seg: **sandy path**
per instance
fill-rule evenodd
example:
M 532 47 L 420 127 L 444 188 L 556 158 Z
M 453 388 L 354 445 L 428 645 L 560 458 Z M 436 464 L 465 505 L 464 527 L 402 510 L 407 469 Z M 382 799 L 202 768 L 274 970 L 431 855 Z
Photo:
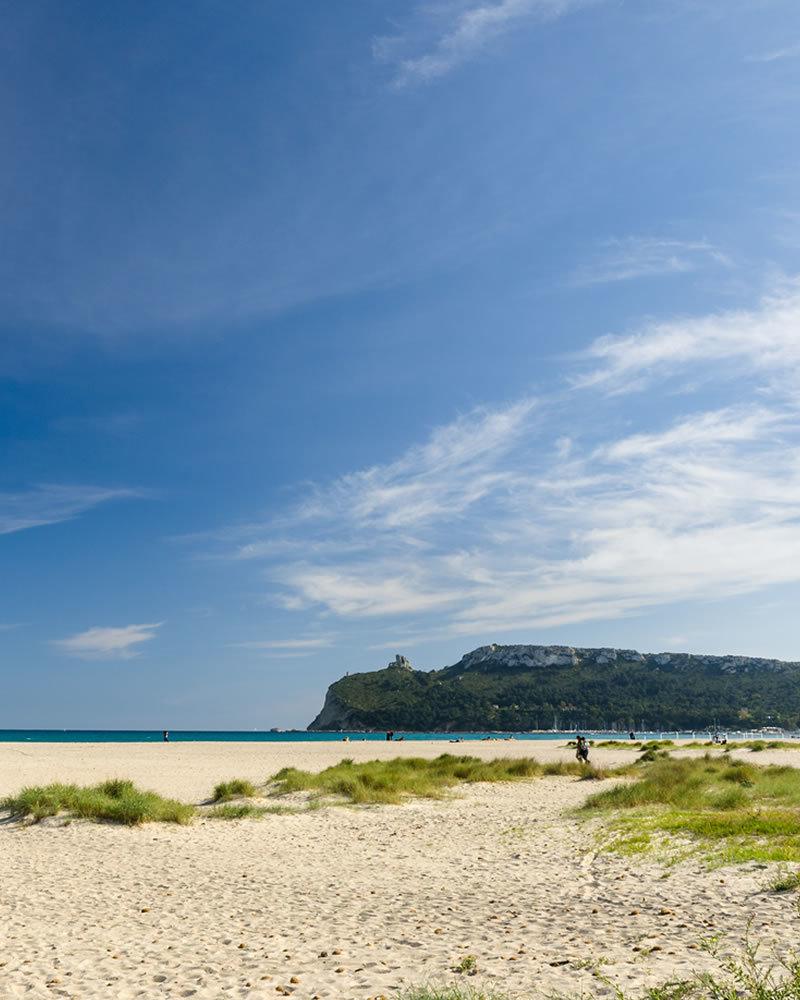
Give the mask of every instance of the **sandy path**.
M 0 996 L 93 998 L 278 997 L 277 987 L 292 988 L 295 998 L 365 998 L 391 994 L 406 982 L 456 980 L 449 968 L 468 953 L 477 956 L 480 977 L 514 996 L 562 992 L 607 992 L 584 965 L 604 961 L 603 972 L 629 987 L 687 974 L 711 961 L 695 947 L 700 938 L 724 930 L 732 948 L 743 939 L 748 919 L 754 917 L 753 934 L 770 943 L 792 942 L 797 928 L 792 900 L 762 892 L 768 873 L 755 867 L 706 872 L 691 864 L 665 870 L 656 865 L 595 853 L 564 813 L 592 789 L 572 779 L 551 778 L 510 785 L 471 786 L 456 800 L 354 810 L 340 808 L 233 823 L 201 821 L 188 828 L 149 825 L 137 830 L 83 823 L 0 827 Z M 108 773 L 123 773 L 168 793 L 200 798 L 218 777 L 223 758 L 232 773 L 258 777 L 285 762 L 307 763 L 296 746 L 256 745 L 171 745 L 169 774 L 162 774 L 162 747 L 125 748 L 127 765 L 103 760 L 94 748 L 55 752 L 64 776 L 89 781 Z M 44 778 L 42 752 L 12 777 L 11 786 Z M 351 744 L 347 752 L 356 758 L 398 749 Z M 213 763 L 214 775 L 191 773 L 192 749 L 196 772 Z M 328 760 L 315 744 L 308 760 Z M 339 760 L 341 746 L 327 751 Z M 484 748 L 503 753 L 504 744 Z

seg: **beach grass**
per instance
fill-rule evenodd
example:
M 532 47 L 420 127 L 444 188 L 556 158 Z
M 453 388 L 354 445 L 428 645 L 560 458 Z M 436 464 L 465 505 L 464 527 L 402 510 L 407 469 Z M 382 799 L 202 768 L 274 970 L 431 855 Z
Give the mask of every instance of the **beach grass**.
M 233 820 L 249 818 L 261 818 L 268 815 L 291 815 L 307 811 L 307 809 L 280 805 L 255 805 L 251 803 L 222 803 L 209 809 L 204 815 L 210 818 L 228 820 Z
M 514 781 L 550 775 L 594 776 L 596 772 L 591 768 L 577 762 L 557 762 L 544 765 L 532 758 L 502 758 L 486 761 L 474 757 L 445 754 L 431 760 L 420 758 L 396 758 L 386 761 L 375 760 L 361 763 L 346 759 L 317 773 L 285 767 L 272 778 L 275 786 L 274 794 L 280 795 L 308 791 L 318 796 L 335 796 L 356 804 L 397 804 L 409 798 L 443 798 L 452 787 L 462 783 Z
M 770 892 L 777 893 L 785 893 L 800 890 L 800 871 L 796 870 L 791 871 L 783 869 L 774 875 L 767 887 Z
M 602 995 L 607 996 L 611 993 L 616 1000 L 800 1000 L 800 958 L 795 951 L 781 961 L 773 953 L 767 961 L 759 960 L 759 947 L 747 942 L 740 955 L 723 959 L 718 972 L 698 972 L 686 979 L 669 980 L 633 994 L 623 991 L 621 987 L 603 975 L 599 977 L 606 988 Z M 512 1000 L 508 994 L 457 983 L 443 986 L 421 985 L 395 994 L 395 1000 Z M 579 994 L 550 994 L 551 1000 L 594 1000 L 591 991 Z M 712 942 L 703 945 L 704 950 L 717 957 L 717 945 Z M 515 1000 L 533 1000 L 534 993 L 522 994 L 514 993 Z
M 491 989 L 473 987 L 469 985 L 453 984 L 445 985 L 431 985 L 413 986 L 396 995 L 396 1000 L 510 1000 L 507 994 L 497 992 Z
M 702 741 L 694 740 L 683 744 L 683 748 L 692 749 L 701 749 L 716 748 L 728 752 L 735 750 L 747 749 L 756 752 L 768 750 L 800 750 L 800 740 L 769 740 L 761 739 L 739 740 L 733 738 L 724 744 L 716 743 L 712 741 Z
M 800 741 L 770 740 L 748 740 L 734 742 L 734 749 L 746 748 L 754 752 L 758 752 L 766 750 L 800 750 Z
M 656 750 L 676 747 L 675 742 L 671 739 L 643 741 L 639 740 L 626 740 L 610 739 L 596 742 L 591 741 L 593 746 L 600 748 L 641 750 L 652 749 Z
M 706 757 L 687 759 L 658 758 L 649 762 L 638 761 L 634 767 L 641 778 L 592 795 L 581 808 L 585 813 L 611 816 L 610 824 L 617 837 L 608 846 L 623 853 L 643 853 L 671 838 L 687 840 L 719 863 L 738 863 L 748 861 L 800 861 L 800 769 L 782 766 L 759 766 L 727 757 Z
M 103 820 L 129 825 L 137 825 L 147 822 L 189 823 L 195 814 L 195 807 L 170 799 L 164 798 L 154 792 L 138 789 L 131 781 L 124 779 L 111 779 L 94 786 L 53 783 L 48 785 L 23 788 L 17 795 L 7 797 L 0 801 L 0 807 L 15 817 L 32 819 L 36 822 L 48 817 L 64 814 L 75 818 Z
M 246 779 L 232 779 L 216 785 L 213 791 L 212 800 L 219 803 L 228 802 L 235 798 L 251 798 L 256 797 L 259 793 L 257 789 L 253 783 Z

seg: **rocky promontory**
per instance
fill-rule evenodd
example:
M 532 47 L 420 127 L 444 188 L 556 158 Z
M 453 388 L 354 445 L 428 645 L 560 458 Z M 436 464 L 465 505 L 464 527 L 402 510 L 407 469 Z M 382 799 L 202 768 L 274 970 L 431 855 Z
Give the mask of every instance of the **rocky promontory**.
M 423 731 L 488 730 L 517 731 L 557 727 L 699 729 L 716 723 L 723 727 L 744 729 L 778 725 L 793 729 L 800 724 L 800 663 L 735 655 L 722 656 L 681 653 L 643 653 L 629 649 L 491 644 L 466 653 L 457 663 L 432 671 L 415 670 L 407 658 L 399 655 L 383 669 L 347 675 L 330 686 L 322 709 L 308 730 L 351 730 L 396 729 Z

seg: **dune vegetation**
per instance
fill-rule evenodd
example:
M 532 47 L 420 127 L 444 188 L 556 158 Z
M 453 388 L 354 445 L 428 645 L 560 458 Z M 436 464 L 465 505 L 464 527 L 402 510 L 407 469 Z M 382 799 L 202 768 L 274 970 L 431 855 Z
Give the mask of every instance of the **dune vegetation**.
M 582 807 L 583 813 L 605 815 L 615 836 L 608 846 L 631 854 L 662 847 L 675 847 L 677 837 L 691 850 L 699 850 L 720 864 L 748 861 L 800 861 L 800 769 L 783 766 L 759 766 L 736 759 L 706 755 L 701 758 L 674 759 L 659 756 L 633 764 L 640 777 L 592 795 Z
M 397 1000 L 510 1000 L 507 994 L 497 992 L 491 989 L 474 988 L 467 985 L 453 984 L 445 985 L 427 985 L 412 987 L 404 991 L 397 996 Z
M 0 801 L 0 807 L 15 817 L 32 819 L 36 822 L 48 817 L 64 814 L 73 818 L 103 820 L 129 825 L 156 821 L 183 824 L 189 823 L 195 814 L 194 806 L 163 797 L 153 792 L 139 789 L 130 780 L 112 779 L 93 786 L 81 786 L 57 783 L 41 786 L 24 788 L 16 795 L 7 797 Z
M 732 749 L 748 749 L 754 752 L 758 752 L 766 750 L 800 750 L 800 741 L 796 740 L 791 741 L 783 740 L 746 740 L 744 741 L 737 741 L 733 743 Z
M 210 810 L 203 813 L 204 816 L 215 819 L 233 820 L 251 818 L 260 818 L 270 815 L 280 815 L 295 814 L 309 810 L 281 805 L 257 805 L 250 803 L 234 803 L 228 802 L 213 806 Z
M 627 740 L 609 739 L 600 741 L 590 741 L 590 745 L 598 748 L 621 749 L 631 749 L 639 751 L 649 749 L 662 749 L 675 747 L 675 742 L 671 739 L 643 741 L 639 740 Z
M 543 764 L 531 758 L 486 760 L 445 754 L 433 760 L 405 758 L 356 764 L 349 758 L 317 774 L 287 767 L 273 777 L 266 788 L 260 789 L 247 779 L 232 779 L 215 785 L 209 807 L 201 809 L 139 789 L 130 780 L 114 779 L 89 787 L 56 783 L 43 786 L 23 788 L 18 794 L 0 800 L 0 809 L 14 817 L 37 820 L 59 815 L 79 819 L 105 820 L 131 825 L 154 821 L 186 824 L 196 817 L 231 820 L 300 812 L 319 807 L 326 799 L 354 804 L 398 803 L 413 797 L 442 798 L 451 787 L 463 783 L 511 781 L 551 775 L 567 775 L 590 779 L 603 778 L 606 772 L 577 762 L 556 762 Z M 243 801 L 268 794 L 273 798 L 306 791 L 312 794 L 303 805 Z
M 695 740 L 684 743 L 682 748 L 695 749 L 701 748 L 706 749 L 713 748 L 722 749 L 726 752 L 733 750 L 749 750 L 755 752 L 767 750 L 800 750 L 800 740 L 751 739 L 747 740 L 738 740 L 734 738 L 721 745 L 710 740 L 706 741 Z
M 462 783 L 516 781 L 550 775 L 570 775 L 590 778 L 604 776 L 602 772 L 577 762 L 558 762 L 543 764 L 532 758 L 502 758 L 486 761 L 474 757 L 445 754 L 431 760 L 420 758 L 397 758 L 390 760 L 359 763 L 346 759 L 318 773 L 286 767 L 273 776 L 276 795 L 307 791 L 317 796 L 339 797 L 356 804 L 398 803 L 412 797 L 441 798 L 454 786 Z
M 610 988 L 616 1000 L 800 1000 L 800 958 L 795 952 L 782 962 L 773 955 L 766 961 L 759 958 L 759 947 L 748 942 L 740 955 L 721 959 L 719 972 L 699 972 L 684 980 L 672 980 L 647 988 L 636 994 L 625 993 L 617 984 L 603 976 L 599 978 L 606 987 L 602 995 L 607 995 Z M 395 1000 L 512 1000 L 508 994 L 469 984 L 454 983 L 442 986 L 424 985 L 409 988 L 395 995 Z M 704 950 L 717 956 L 717 946 L 711 942 L 704 945 Z M 533 994 L 523 995 L 514 993 L 515 1000 L 532 1000 Z M 577 1000 L 576 996 L 553 996 L 552 1000 Z M 592 993 L 581 992 L 581 1000 L 593 1000 Z
M 216 785 L 212 794 L 212 800 L 219 803 L 228 802 L 235 798 L 251 798 L 256 797 L 259 793 L 257 789 L 253 783 L 246 779 L 231 779 Z

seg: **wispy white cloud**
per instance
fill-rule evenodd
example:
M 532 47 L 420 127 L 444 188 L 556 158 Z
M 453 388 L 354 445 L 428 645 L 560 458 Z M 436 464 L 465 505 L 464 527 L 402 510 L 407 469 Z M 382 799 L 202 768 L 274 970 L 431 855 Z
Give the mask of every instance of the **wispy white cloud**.
M 234 648 L 253 650 L 277 658 L 300 658 L 312 655 L 316 652 L 330 648 L 336 643 L 334 637 L 327 636 L 310 637 L 286 639 L 245 641 L 231 644 Z
M 769 63 L 782 60 L 800 57 L 800 42 L 787 46 L 749 56 L 746 61 L 760 63 Z
M 706 240 L 695 241 L 656 237 L 631 237 L 607 240 L 600 245 L 598 252 L 572 275 L 571 283 L 576 286 L 583 286 L 621 282 L 644 277 L 656 277 L 693 272 L 711 263 L 728 267 L 733 265 L 729 257 Z
M 583 357 L 591 369 L 574 383 L 580 387 L 640 388 L 651 380 L 666 377 L 693 367 L 715 364 L 715 378 L 725 372 L 758 371 L 796 378 L 800 365 L 800 290 L 795 286 L 783 292 L 767 297 L 756 309 L 727 311 L 706 316 L 652 324 L 642 330 L 623 336 L 607 336 L 594 341 Z
M 399 553 L 384 553 L 384 558 L 372 556 L 355 564 L 323 566 L 301 565 L 290 567 L 281 577 L 284 584 L 292 588 L 301 599 L 300 607 L 322 606 L 341 616 L 363 618 L 433 611 L 448 606 L 453 607 L 466 596 L 465 588 L 452 580 L 447 587 L 442 579 L 432 588 L 429 570 L 422 568 L 417 560 L 403 556 Z M 298 607 L 296 599 L 291 599 L 287 607 Z
M 101 504 L 112 500 L 144 496 L 141 491 L 77 485 L 44 484 L 31 489 L 18 492 L 0 492 L 0 534 L 7 534 L 31 528 L 70 520 Z
M 94 660 L 130 659 L 138 655 L 140 645 L 153 639 L 163 622 L 146 624 L 135 624 L 119 627 L 93 627 L 81 633 L 62 639 L 52 640 L 52 644 L 71 656 L 83 659 Z
M 727 409 L 702 413 L 679 421 L 661 433 L 635 434 L 598 449 L 596 453 L 598 457 L 614 460 L 627 460 L 652 456 L 662 452 L 701 447 L 712 447 L 730 444 L 756 441 L 771 429 L 777 430 L 784 421 L 781 414 L 764 408 L 732 407 Z
M 401 87 L 429 82 L 445 75 L 477 55 L 496 39 L 512 30 L 518 23 L 527 19 L 555 20 L 590 0 L 498 0 L 480 3 L 463 1 L 433 8 L 416 8 L 416 21 L 425 20 L 425 26 L 418 25 L 410 33 L 377 38 L 373 47 L 376 58 L 392 62 L 396 67 L 395 85 Z M 412 55 L 408 49 L 416 49 Z
M 499 633 L 618 618 L 676 602 L 711 600 L 800 580 L 800 416 L 795 389 L 800 371 L 800 295 L 789 287 L 754 308 L 653 325 L 624 337 L 596 340 L 581 361 L 592 368 L 566 395 L 475 411 L 436 431 L 393 461 L 348 475 L 311 493 L 305 501 L 248 538 L 226 543 L 230 555 L 237 558 L 243 545 L 262 558 L 274 601 L 320 622 L 339 618 L 393 635 L 435 638 L 474 636 L 488 641 Z M 703 406 L 696 396 L 675 396 L 665 379 L 688 371 L 713 380 L 715 406 Z M 647 418 L 629 396 L 614 394 L 619 384 L 645 380 L 651 383 L 651 403 L 662 389 L 669 394 L 669 418 L 658 404 Z M 291 543 L 259 549 L 262 537 Z
M 513 474 L 506 466 L 507 456 L 530 431 L 530 426 L 535 417 L 536 401 L 532 397 L 498 409 L 480 408 L 448 425 L 436 429 L 425 444 L 413 447 L 393 463 L 377 466 L 346 476 L 309 498 L 296 512 L 303 519 L 347 518 L 354 522 L 390 529 L 413 529 L 429 522 L 458 516 L 513 479 Z

